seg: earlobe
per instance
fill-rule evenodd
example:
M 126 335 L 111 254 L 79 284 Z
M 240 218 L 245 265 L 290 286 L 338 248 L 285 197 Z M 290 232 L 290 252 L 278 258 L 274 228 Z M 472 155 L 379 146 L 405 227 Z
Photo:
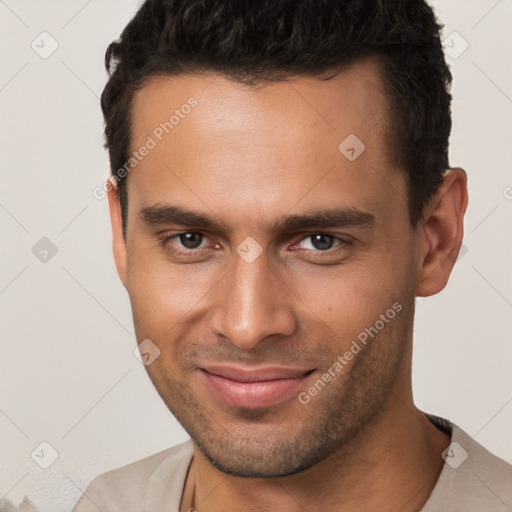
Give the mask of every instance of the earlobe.
M 446 285 L 458 255 L 463 237 L 463 221 L 468 202 L 467 185 L 467 176 L 464 170 L 459 168 L 448 169 L 438 191 L 426 207 L 422 223 L 418 228 L 421 239 L 419 247 L 419 272 L 417 284 L 415 290 L 417 296 L 430 296 L 440 292 Z
M 113 239 L 113 250 L 114 258 L 118 274 L 125 288 L 127 287 L 127 264 L 126 245 L 123 233 L 123 227 L 120 202 L 117 187 L 112 185 L 107 188 L 110 215 Z

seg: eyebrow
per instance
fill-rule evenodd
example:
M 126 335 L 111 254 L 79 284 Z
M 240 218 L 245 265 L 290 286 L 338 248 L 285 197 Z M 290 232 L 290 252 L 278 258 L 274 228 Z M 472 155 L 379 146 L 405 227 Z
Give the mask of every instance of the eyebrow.
M 214 217 L 173 205 L 157 205 L 146 207 L 139 210 L 139 215 L 144 222 L 149 225 L 177 224 L 191 227 L 195 227 L 224 233 L 229 231 L 228 226 Z
M 375 217 L 372 213 L 364 211 L 354 207 L 335 208 L 316 210 L 288 216 L 273 222 L 269 229 L 274 232 L 282 232 L 314 228 L 324 228 L 357 227 L 372 228 L 376 222 Z M 174 224 L 208 230 L 226 234 L 232 231 L 229 226 L 215 217 L 174 205 L 158 205 L 141 208 L 138 213 L 143 222 L 149 225 L 157 225 Z
M 276 222 L 273 226 L 274 230 L 279 231 L 294 230 L 312 228 L 354 227 L 364 227 L 368 228 L 374 226 L 376 222 L 374 214 L 352 207 L 347 208 L 341 208 L 318 210 L 289 216 L 282 220 Z

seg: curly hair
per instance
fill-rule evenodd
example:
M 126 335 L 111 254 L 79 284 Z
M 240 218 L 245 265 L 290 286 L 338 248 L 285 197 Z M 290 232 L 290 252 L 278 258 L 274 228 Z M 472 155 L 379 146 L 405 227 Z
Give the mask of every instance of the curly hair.
M 109 151 L 112 174 L 128 162 L 131 130 L 131 107 L 134 94 L 152 76 L 166 74 L 216 72 L 248 85 L 268 81 L 282 81 L 297 75 L 317 75 L 371 55 L 379 56 L 384 87 L 390 106 L 388 123 L 391 128 L 391 157 L 394 164 L 406 171 L 409 217 L 413 228 L 421 218 L 424 208 L 438 188 L 448 167 L 448 141 L 451 129 L 450 94 L 451 74 L 445 60 L 440 37 L 441 28 L 430 6 L 423 0 L 146 0 L 123 31 L 119 39 L 111 43 L 106 51 L 105 64 L 110 77 L 101 95 L 101 105 L 105 121 L 105 146 Z M 125 233 L 128 206 L 125 179 L 117 179 Z

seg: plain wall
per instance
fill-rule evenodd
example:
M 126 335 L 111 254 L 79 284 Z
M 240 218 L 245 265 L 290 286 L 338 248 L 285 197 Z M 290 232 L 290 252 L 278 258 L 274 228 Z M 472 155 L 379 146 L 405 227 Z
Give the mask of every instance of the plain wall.
M 102 149 L 102 119 L 98 99 L 106 80 L 103 63 L 106 46 L 117 37 L 137 7 L 134 0 L 54 0 L 50 1 L 8 0 L 0 3 L 0 29 L 3 41 L 0 72 L 1 152 L 0 224 L 2 241 L 0 279 L 1 341 L 0 374 L 0 494 L 18 504 L 25 494 L 43 511 L 68 512 L 92 477 L 183 441 L 188 437 L 165 407 L 133 352 L 135 345 L 129 299 L 117 276 L 111 252 L 111 234 L 106 200 L 95 200 L 91 190 L 103 183 L 109 172 L 107 153 Z M 491 451 L 512 463 L 512 392 L 510 363 L 512 359 L 512 222 L 511 124 L 512 114 L 511 36 L 512 6 L 511 0 L 440 0 L 433 3 L 445 28 L 452 54 L 460 52 L 466 40 L 469 48 L 457 58 L 448 58 L 454 76 L 453 133 L 451 140 L 451 166 L 462 166 L 468 171 L 470 201 L 465 222 L 465 254 L 459 259 L 447 288 L 435 297 L 418 300 L 414 352 L 414 391 L 419 408 L 452 420 Z M 35 463 L 30 454 L 45 440 L 60 454 L 58 460 L 45 471 Z M 31 48 L 32 40 L 43 51 L 50 51 L 52 42 L 42 31 L 46 31 L 58 42 L 58 49 L 45 60 Z M 48 250 L 48 262 L 42 262 L 32 251 L 37 242 L 35 253 Z M 41 238 L 47 237 L 58 251 L 51 257 L 52 246 Z

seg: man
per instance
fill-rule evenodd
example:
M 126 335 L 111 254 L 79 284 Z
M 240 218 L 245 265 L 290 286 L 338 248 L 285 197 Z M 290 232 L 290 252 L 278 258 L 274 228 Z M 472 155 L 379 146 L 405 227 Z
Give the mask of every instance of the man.
M 273 0 L 147 0 L 116 42 L 107 50 L 106 63 L 111 76 L 101 98 L 113 176 L 107 185 L 117 271 L 130 296 L 137 339 L 151 379 L 162 399 L 191 436 L 191 441 L 95 478 L 75 507 L 75 511 L 326 511 L 499 511 L 512 509 L 512 469 L 446 420 L 425 414 L 414 406 L 411 383 L 411 357 L 415 296 L 431 296 L 445 288 L 462 242 L 467 197 L 466 172 L 448 165 L 451 75 L 444 61 L 436 18 L 424 1 Z

